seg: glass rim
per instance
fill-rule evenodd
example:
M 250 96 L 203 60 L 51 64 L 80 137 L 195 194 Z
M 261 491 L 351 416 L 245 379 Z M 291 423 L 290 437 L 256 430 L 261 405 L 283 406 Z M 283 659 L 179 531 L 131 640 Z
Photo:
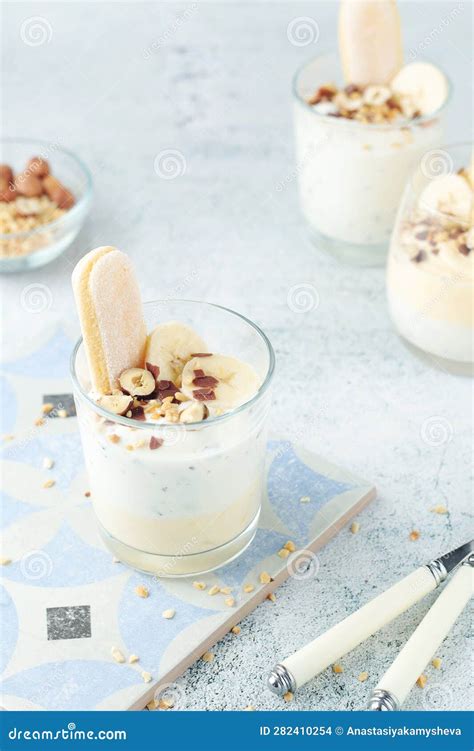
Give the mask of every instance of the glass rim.
M 344 127 L 366 131 L 384 131 L 410 127 L 417 127 L 439 116 L 445 109 L 451 101 L 453 88 L 451 80 L 444 70 L 438 67 L 446 78 L 448 90 L 446 98 L 441 106 L 436 110 L 431 113 L 412 119 L 407 118 L 393 123 L 364 123 L 346 118 L 328 117 L 327 115 L 320 113 L 301 96 L 297 86 L 299 77 L 305 68 L 318 60 L 331 58 L 337 54 L 333 52 L 324 52 L 307 60 L 298 67 L 295 72 L 292 79 L 292 93 L 294 100 L 314 116 L 328 122 L 329 120 L 335 123 L 337 127 Z M 432 62 L 427 59 L 420 62 Z
M 276 360 L 273 346 L 264 331 L 250 319 L 238 312 L 219 304 L 198 300 L 180 299 L 151 300 L 144 303 L 144 309 L 148 306 L 166 303 L 178 304 L 183 303 L 189 303 L 221 310 L 242 320 L 254 330 L 266 346 L 269 362 L 266 374 L 258 390 L 252 398 L 235 409 L 221 415 L 210 417 L 204 420 L 187 423 L 157 423 L 141 421 L 112 413 L 99 405 L 85 392 L 80 383 L 76 371 L 76 361 L 79 350 L 83 342 L 83 336 L 79 337 L 73 349 L 70 359 L 70 372 L 74 388 L 96 413 L 105 418 L 130 428 L 146 430 L 158 430 L 162 429 L 180 431 L 194 429 L 198 426 L 202 429 L 224 422 L 245 411 L 258 402 L 268 390 L 274 374 Z
M 463 141 L 445 145 L 431 151 L 438 152 L 444 152 L 451 157 L 451 152 L 457 149 L 471 149 L 471 160 L 473 159 L 472 152 L 474 148 L 474 141 Z M 405 191 L 410 191 L 412 196 L 416 199 L 420 198 L 423 191 L 416 188 L 414 184 L 415 178 L 420 172 L 424 174 L 421 166 L 422 160 L 420 160 L 415 170 L 411 173 L 406 185 Z M 470 221 L 461 218 L 438 209 L 431 209 L 422 206 L 430 215 L 434 216 L 441 217 L 450 221 L 454 220 L 460 224 L 470 226 Z M 430 182 L 440 177 L 458 174 L 453 165 L 453 171 L 430 177 L 425 175 Z M 468 168 L 471 162 L 469 159 L 466 168 Z
M 72 208 L 66 211 L 64 215 L 52 221 L 32 229 L 9 233 L 0 233 L 0 240 L 4 241 L 12 239 L 26 239 L 66 224 L 79 216 L 82 211 L 87 207 L 91 200 L 93 192 L 93 181 L 91 172 L 84 162 L 73 151 L 55 145 L 51 142 L 40 139 L 8 137 L 1 137 L 0 144 L 6 144 L 10 143 L 19 144 L 30 144 L 50 148 L 54 146 L 53 153 L 60 153 L 71 158 L 76 164 L 82 172 L 85 179 L 84 188 L 84 193 L 75 202 Z M 47 246 L 39 251 L 46 250 Z

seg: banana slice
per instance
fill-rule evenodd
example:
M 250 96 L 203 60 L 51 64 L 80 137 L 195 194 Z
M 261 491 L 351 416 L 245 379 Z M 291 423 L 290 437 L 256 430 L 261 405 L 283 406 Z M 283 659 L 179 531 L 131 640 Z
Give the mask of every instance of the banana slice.
M 400 18 L 395 0 L 343 0 L 340 7 L 339 20 L 339 47 L 344 75 L 346 82 L 364 86 L 372 84 L 387 84 L 403 64 L 403 57 Z
M 414 62 L 406 65 L 397 73 L 391 82 L 391 89 L 402 97 L 409 98 L 417 110 L 423 115 L 434 113 L 444 104 L 448 94 L 448 84 L 445 75 L 435 66 L 426 62 Z
M 260 385 L 260 380 L 256 373 L 251 366 L 233 357 L 216 354 L 206 358 L 194 357 L 186 365 L 182 373 L 182 391 L 188 397 L 205 403 L 212 402 L 212 406 L 226 410 L 235 408 L 245 403 L 254 396 Z
M 172 321 L 157 326 L 148 336 L 145 358 L 146 364 L 159 368 L 159 373 L 155 372 L 155 377 L 160 380 L 170 381 L 179 387 L 181 380 L 181 374 L 185 365 L 195 353 L 206 353 L 206 345 L 199 335 L 187 325 Z
M 473 194 L 468 182 L 461 175 L 455 174 L 445 175 L 433 179 L 425 188 L 421 194 L 419 201 L 420 208 L 429 211 L 437 211 L 457 218 L 464 222 L 469 222 L 472 208 Z
M 101 394 L 108 394 L 117 386 L 119 374 L 130 367 L 142 367 L 146 341 L 146 331 L 139 288 L 130 259 L 122 252 L 113 247 L 104 246 L 89 252 L 77 263 L 72 275 L 72 283 L 82 331 L 93 389 Z

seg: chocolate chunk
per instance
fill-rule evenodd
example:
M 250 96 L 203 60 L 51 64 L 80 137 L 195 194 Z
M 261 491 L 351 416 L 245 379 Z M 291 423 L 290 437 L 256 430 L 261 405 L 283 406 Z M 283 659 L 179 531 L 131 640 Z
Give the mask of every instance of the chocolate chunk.
M 169 381 L 159 381 L 157 384 L 157 396 L 161 401 L 165 398 L 172 395 L 174 399 L 176 393 L 179 392 L 179 388 L 176 385 Z M 161 384 L 169 384 L 164 388 L 159 387 Z
M 426 259 L 426 254 L 423 250 L 419 250 L 415 255 L 411 257 L 411 261 L 418 263 Z
M 193 391 L 193 396 L 196 400 L 201 401 L 206 401 L 215 400 L 216 398 L 214 391 L 211 389 L 198 389 Z
M 212 353 L 193 353 L 189 356 L 191 356 L 191 358 L 209 357 L 212 356 Z
M 192 384 L 201 388 L 212 388 L 218 384 L 218 379 L 212 376 L 208 376 L 202 375 L 204 376 L 199 376 L 193 379 Z
M 148 362 L 146 364 L 146 369 L 150 372 L 151 372 L 155 379 L 156 381 L 158 378 L 160 373 L 160 369 L 159 366 L 154 365 Z
M 132 407 L 131 414 L 132 419 L 135 419 L 141 421 L 145 421 L 145 414 L 144 409 L 142 406 L 138 406 L 133 408 Z
M 470 248 L 465 244 L 463 244 L 459 246 L 458 249 L 461 254 L 465 256 L 468 256 L 470 252 Z
M 171 385 L 171 381 L 167 380 L 158 380 L 156 384 L 157 389 L 160 391 L 164 390 L 169 389 Z
M 195 369 L 193 372 L 195 377 L 201 377 L 205 376 L 205 374 L 204 370 L 200 369 Z
M 153 450 L 160 448 L 163 444 L 163 439 L 161 438 L 157 438 L 154 436 L 150 437 L 149 447 L 152 451 Z

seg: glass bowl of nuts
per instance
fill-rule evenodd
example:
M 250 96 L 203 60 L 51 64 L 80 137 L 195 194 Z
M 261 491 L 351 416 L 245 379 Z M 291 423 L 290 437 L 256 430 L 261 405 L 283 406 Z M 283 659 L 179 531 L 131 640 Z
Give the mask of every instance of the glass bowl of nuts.
M 62 254 L 79 233 L 91 205 L 92 189 L 92 180 L 90 172 L 77 156 L 54 143 L 25 139 L 6 138 L 0 140 L 0 272 L 16 272 L 36 268 L 50 262 Z

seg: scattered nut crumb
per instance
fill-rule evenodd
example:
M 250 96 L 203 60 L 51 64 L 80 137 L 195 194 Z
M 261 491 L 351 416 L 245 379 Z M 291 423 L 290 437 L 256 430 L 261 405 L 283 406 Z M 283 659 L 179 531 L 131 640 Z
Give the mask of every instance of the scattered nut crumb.
M 204 582 L 200 581 L 194 581 L 193 583 L 193 587 L 198 590 L 205 590 L 207 585 Z
M 12 561 L 11 559 L 6 557 L 2 557 L 1 559 L 0 557 L 0 565 L 5 566 L 6 566 L 12 563 Z
M 289 557 L 290 553 L 289 549 L 283 548 L 279 550 L 277 554 L 280 558 L 285 559 Z
M 221 587 L 220 589 L 220 593 L 226 595 L 227 595 L 231 594 L 232 590 L 232 588 L 227 586 L 225 587 Z
M 337 663 L 332 666 L 332 668 L 333 672 L 337 674 L 343 673 L 343 666 Z
M 260 573 L 259 578 L 260 583 L 264 584 L 268 584 L 272 581 L 272 577 L 265 571 L 264 571 Z
M 158 703 L 158 709 L 165 710 L 166 710 L 170 709 L 174 707 L 174 703 L 173 699 L 169 698 L 170 699 L 161 698 Z
M 46 489 L 49 488 L 53 487 L 55 484 L 55 480 L 51 479 L 47 479 L 43 484 L 42 487 Z
M 158 708 L 158 704 L 157 703 L 154 699 L 152 700 L 146 704 L 147 709 L 151 710 L 150 711 L 154 710 Z
M 236 625 L 232 627 L 231 632 L 236 635 L 240 634 L 241 632 L 241 627 L 237 625 Z
M 173 609 L 167 609 L 163 611 L 162 616 L 162 617 L 166 619 L 170 619 L 174 618 L 175 614 L 176 611 Z
M 226 606 L 230 607 L 234 607 L 235 605 L 235 600 L 233 597 L 229 597 L 224 601 Z
M 434 668 L 439 669 L 441 668 L 442 662 L 441 658 L 437 657 L 436 657 L 432 659 L 432 664 Z
M 207 652 L 202 655 L 202 660 L 209 663 L 213 661 L 214 659 L 214 654 L 210 652 Z
M 39 427 L 45 424 L 45 420 L 42 418 L 37 418 L 34 423 L 35 426 Z
M 120 436 L 119 436 L 116 434 L 111 434 L 107 436 L 107 437 L 110 442 L 115 444 L 121 441 Z
M 255 590 L 255 586 L 249 583 L 243 586 L 243 590 L 245 593 L 249 593 Z
M 283 548 L 287 550 L 291 553 L 296 551 L 296 546 L 294 542 L 292 541 L 287 541 L 283 547 Z
M 360 525 L 359 523 L 354 521 L 354 522 L 351 523 L 350 529 L 351 533 L 356 534 L 358 533 L 360 529 Z
M 43 460 L 42 465 L 44 469 L 51 469 L 54 465 L 54 460 L 48 457 L 45 457 Z
M 64 418 L 68 417 L 68 414 L 66 410 L 64 409 L 60 409 L 59 411 L 58 409 L 57 416 L 60 418 Z
M 254 706 L 252 705 L 247 705 L 249 706 L 244 707 L 243 711 L 256 711 Z
M 441 514 L 448 514 L 448 509 L 443 505 L 439 504 L 430 509 L 432 513 Z
M 368 672 L 364 671 L 359 674 L 358 679 L 360 682 L 364 682 L 368 679 L 369 675 Z
M 111 654 L 116 663 L 123 663 L 125 662 L 125 658 L 122 652 L 116 647 L 112 647 L 111 650 Z
M 12 434 L 6 434 L 2 436 L 2 440 L 6 442 L 7 441 L 11 441 L 14 439 L 14 435 Z
M 311 499 L 310 498 L 309 496 L 304 496 L 300 498 L 300 503 L 309 503 Z
M 427 677 L 425 674 L 421 674 L 417 680 L 416 683 L 420 688 L 424 688 L 427 682 Z
M 44 414 L 48 414 L 54 409 L 54 405 L 51 403 L 46 403 L 42 405 L 41 412 Z
M 131 451 L 133 451 L 135 448 L 135 446 L 131 444 L 128 444 L 125 446 L 126 450 Z
M 143 585 L 139 585 L 135 588 L 135 592 L 140 598 L 145 598 L 149 597 L 149 592 L 148 588 Z
M 220 590 L 218 586 L 217 585 L 213 585 L 208 591 L 208 595 L 211 596 L 213 596 L 219 593 Z
M 128 659 L 128 662 L 131 664 L 135 663 L 139 661 L 139 656 L 135 654 L 131 654 Z
M 91 492 L 89 491 L 85 491 L 84 494 L 85 497 L 88 498 L 91 496 Z
M 141 676 L 144 682 L 147 683 L 151 681 L 152 680 L 152 676 L 149 672 L 145 671 L 141 671 Z
M 266 599 L 270 600 L 272 602 L 276 602 L 276 596 L 274 592 L 272 592 L 267 595 Z
M 420 532 L 416 530 L 412 530 L 409 535 L 409 539 L 412 541 L 414 541 L 418 540 L 420 536 Z
M 287 702 L 287 703 L 292 701 L 294 697 L 294 695 L 291 691 L 287 691 L 283 696 L 284 701 Z

